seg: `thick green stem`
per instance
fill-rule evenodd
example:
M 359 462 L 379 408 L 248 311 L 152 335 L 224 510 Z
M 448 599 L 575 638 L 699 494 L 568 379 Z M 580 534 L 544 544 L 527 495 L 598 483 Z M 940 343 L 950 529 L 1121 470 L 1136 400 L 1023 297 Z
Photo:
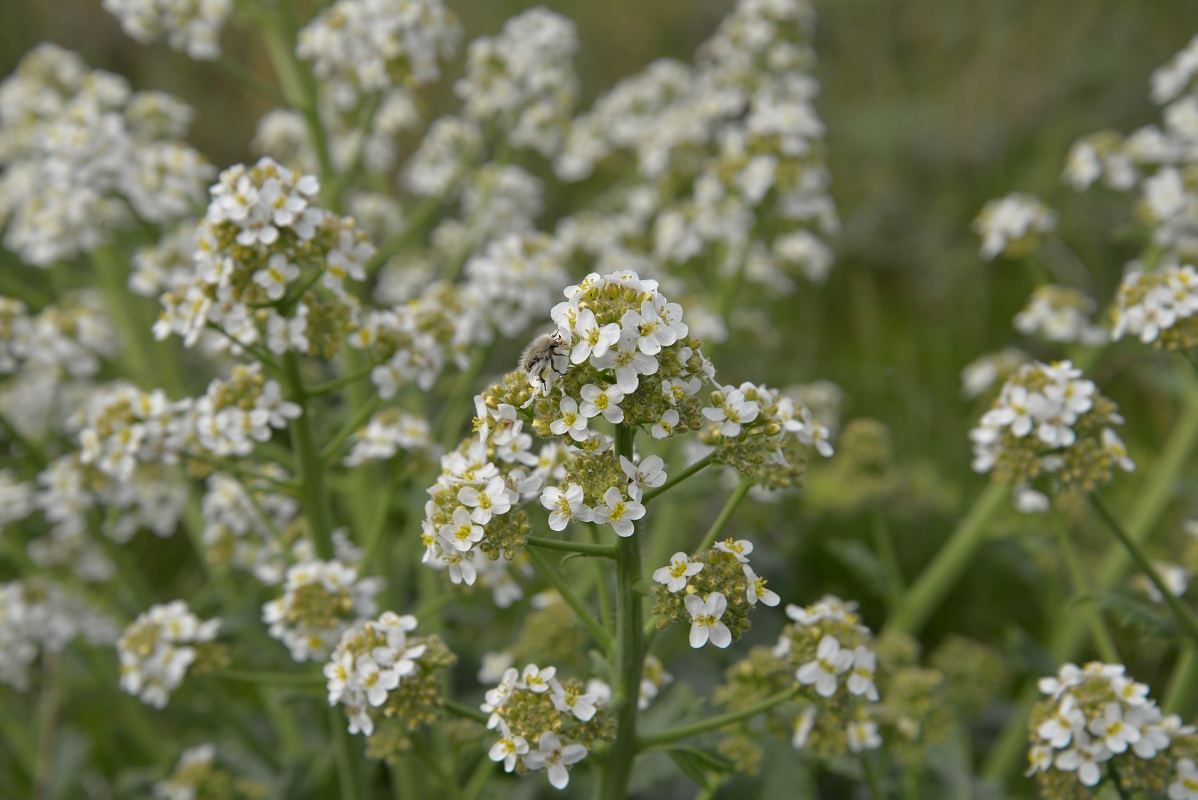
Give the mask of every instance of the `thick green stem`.
M 331 729 L 334 749 L 334 756 L 337 767 L 339 795 L 342 800 L 362 800 L 365 796 L 363 791 L 360 767 L 361 756 L 357 753 L 348 733 L 344 715 L 334 706 L 327 710 Z
M 590 611 L 569 585 L 540 552 L 535 547 L 524 550 L 535 569 L 555 589 L 596 641 L 608 652 L 612 651 L 614 644 L 610 633 L 601 626 Z
M 1073 544 L 1069 531 L 1063 521 L 1057 520 L 1057 530 L 1062 552 L 1073 584 L 1074 596 L 1085 596 L 1089 594 L 1089 587 L 1084 570 Z M 1100 610 L 1093 603 L 1089 603 L 1083 611 L 1088 617 L 1094 643 L 1102 658 L 1109 663 L 1122 663 L 1114 642 L 1104 623 Z
M 463 718 L 473 720 L 485 724 L 490 718 L 488 714 L 480 710 L 454 701 L 447 700 L 445 704 L 445 710 L 450 713 Z
M 608 754 L 607 762 L 601 774 L 597 795 L 604 800 L 625 800 L 637 747 L 638 697 L 643 668 L 642 595 L 644 590 L 642 584 L 640 544 L 636 535 L 618 538 L 616 564 L 616 632 L 613 664 L 614 688 L 612 705 L 616 721 L 616 738 Z M 635 429 L 621 424 L 616 426 L 616 454 L 632 460 Z
M 795 686 L 753 705 L 659 733 L 638 737 L 638 749 L 643 750 L 664 746 L 680 740 L 710 732 L 746 720 L 770 710 L 793 698 L 800 687 Z
M 1188 460 L 1198 443 L 1198 378 L 1187 368 L 1177 374 L 1186 383 L 1183 409 L 1154 467 L 1140 485 L 1136 505 L 1129 516 L 1126 531 L 1129 537 L 1139 543 L 1145 542 L 1153 532 L 1161 515 L 1178 490 L 1178 482 Z M 1039 695 L 1033 682 L 1024 691 L 999 741 L 991 750 L 983 771 L 984 777 L 993 782 L 1002 782 L 1016 770 L 1027 747 L 1026 720 Z M 1086 637 L 1087 627 L 1084 617 L 1067 613 L 1059 616 L 1050 637 L 1050 655 L 1055 664 L 1076 660 Z M 1124 579 L 1130 567 L 1129 557 L 1122 546 L 1111 546 L 1095 574 L 1092 585 L 1095 590 L 1106 591 L 1115 587 Z
M 1193 648 L 1186 648 L 1180 654 L 1164 696 L 1163 708 L 1166 713 L 1177 713 L 1187 720 L 1193 708 L 1198 691 L 1198 651 Z
M 323 463 L 330 463 L 339 453 L 345 442 L 354 434 L 364 427 L 376 411 L 381 401 L 378 395 L 373 395 L 362 407 L 358 409 L 347 423 L 329 440 L 321 451 L 320 456 Z
M 333 559 L 334 551 L 331 534 L 332 524 L 327 491 L 324 484 L 321 458 L 317 450 L 311 425 L 312 410 L 305 392 L 300 372 L 298 358 L 294 353 L 288 353 L 284 358 L 284 374 L 290 399 L 301 407 L 301 415 L 290 423 L 293 453 L 303 489 L 302 504 L 308 521 L 317 555 L 321 560 Z
M 1193 614 L 1173 593 L 1161 578 L 1139 542 L 1128 534 L 1100 495 L 1094 494 L 1089 497 L 1093 507 L 1138 567 L 1158 590 L 1174 616 L 1175 620 L 1189 637 L 1194 645 L 1198 645 L 1198 621 Z
M 984 539 L 990 523 L 1000 510 L 1009 496 L 1008 487 L 992 482 L 978 497 L 970 511 L 953 532 L 945 544 L 904 595 L 897 609 L 887 624 L 887 629 L 912 635 L 917 634 L 936 607 L 953 587 L 967 567 Z

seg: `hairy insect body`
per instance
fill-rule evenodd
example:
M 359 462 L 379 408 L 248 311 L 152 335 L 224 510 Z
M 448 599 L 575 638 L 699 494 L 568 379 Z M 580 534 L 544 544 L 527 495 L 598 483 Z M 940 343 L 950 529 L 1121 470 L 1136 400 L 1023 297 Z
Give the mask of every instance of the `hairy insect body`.
M 568 367 L 570 350 L 568 345 L 558 330 L 553 333 L 540 335 L 527 345 L 520 358 L 519 367 L 525 371 L 536 388 L 546 393 L 556 376 L 564 375 Z

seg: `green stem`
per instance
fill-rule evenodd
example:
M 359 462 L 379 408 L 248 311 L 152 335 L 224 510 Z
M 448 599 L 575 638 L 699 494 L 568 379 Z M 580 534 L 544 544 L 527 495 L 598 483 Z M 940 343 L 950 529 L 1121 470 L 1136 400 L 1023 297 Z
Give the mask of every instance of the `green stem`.
M 1074 596 L 1087 596 L 1089 592 L 1088 581 L 1066 525 L 1059 519 L 1056 526 L 1063 556 L 1073 584 Z M 1122 663 L 1116 647 L 1104 623 L 1099 609 L 1092 603 L 1087 603 L 1087 608 L 1083 610 L 1088 620 L 1095 646 L 1103 659 L 1109 663 Z
M 1103 498 L 1095 492 L 1090 496 L 1091 504 L 1139 568 L 1163 596 L 1164 602 L 1168 605 L 1176 620 L 1194 644 L 1198 645 L 1198 621 L 1193 614 L 1171 591 L 1161 578 L 1139 542 L 1128 535 Z
M 1003 506 L 1009 495 L 1008 486 L 992 483 L 978 496 L 969 512 L 952 533 L 945 544 L 904 595 L 897 609 L 886 625 L 887 629 L 912 635 L 917 634 L 936 607 L 953 587 L 967 567 L 984 539 L 990 523 Z
M 1179 714 L 1184 718 L 1189 718 L 1198 690 L 1198 651 L 1193 648 L 1185 648 L 1181 652 L 1174 669 L 1164 696 L 1163 708 L 1165 712 Z
M 877 771 L 868 753 L 864 753 L 861 757 L 864 777 L 871 793 L 872 800 L 882 800 L 886 797 L 880 776 Z
M 447 712 L 466 719 L 470 719 L 478 722 L 484 724 L 489 720 L 489 715 L 475 708 L 459 703 L 455 701 L 447 700 L 444 707 Z
M 611 634 L 601 626 L 578 596 L 542 554 L 535 547 L 524 550 L 533 566 L 544 579 L 556 590 L 597 642 L 602 646 L 605 651 L 611 652 L 614 646 Z
M 799 690 L 798 685 L 792 687 L 753 705 L 659 733 L 639 737 L 637 744 L 638 749 L 643 750 L 661 747 L 677 741 L 710 732 L 751 718 L 768 711 L 792 699 Z
M 616 547 L 612 545 L 573 542 L 534 536 L 527 536 L 526 544 L 539 548 L 569 552 L 585 556 L 616 558 Z
M 215 63 L 232 78 L 274 105 L 281 106 L 287 105 L 286 98 L 272 86 L 263 80 L 242 64 L 222 54 L 218 58 Z
M 1160 517 L 1179 488 L 1179 480 L 1191 454 L 1198 444 L 1198 377 L 1187 368 L 1178 374 L 1186 386 L 1182 411 L 1153 468 L 1140 485 L 1137 503 L 1129 518 L 1126 533 L 1137 542 L 1145 542 L 1155 530 Z M 1039 695 L 1033 682 L 1026 687 L 1000 739 L 991 749 L 983 770 L 984 778 L 999 784 L 1017 770 L 1027 748 L 1026 721 Z M 1087 634 L 1086 622 L 1076 614 L 1062 614 L 1058 618 L 1049 637 L 1052 663 L 1076 661 Z M 1130 567 L 1129 558 L 1124 548 L 1112 545 L 1096 572 L 1092 586 L 1099 591 L 1111 590 L 1124 579 Z
M 337 455 L 347 439 L 363 427 L 373 415 L 381 402 L 381 398 L 377 394 L 372 396 L 334 436 L 329 440 L 321 451 L 320 458 L 322 463 L 327 464 Z
M 484 787 L 488 779 L 494 771 L 494 764 L 486 753 L 484 753 L 461 794 L 461 800 L 476 800 Z
M 694 552 L 702 552 L 711 548 L 723 531 L 738 506 L 745 497 L 753 484 L 752 480 L 746 476 L 742 476 L 738 485 Z
M 714 451 L 685 469 L 675 477 L 669 479 L 661 486 L 644 492 L 641 503 L 646 504 L 654 498 L 660 495 L 699 472 L 712 463 L 715 455 Z
M 354 748 L 347 730 L 344 716 L 334 707 L 329 707 L 328 718 L 331 729 L 334 749 L 334 757 L 337 768 L 339 791 L 341 800 L 360 800 L 365 797 L 359 765 L 361 758 Z
M 331 533 L 332 525 L 327 493 L 323 479 L 321 458 L 316 449 L 311 423 L 312 411 L 301 378 L 298 359 L 295 353 L 289 351 L 284 358 L 284 377 L 291 400 L 301 407 L 301 415 L 290 422 L 293 451 L 303 490 L 302 502 L 312 535 L 318 559 L 329 560 L 335 557 Z
M 347 375 L 316 385 L 308 390 L 309 396 L 319 396 L 333 392 L 358 381 L 370 375 L 376 365 L 371 363 Z
M 58 653 L 48 653 L 43 656 L 42 687 L 38 711 L 37 757 L 33 783 L 34 787 L 33 797 L 37 800 L 48 800 L 51 796 L 52 771 L 54 766 L 55 742 L 58 729 L 61 688 L 59 682 L 60 661 Z
M 183 458 L 200 462 L 213 467 L 222 472 L 226 472 L 244 481 L 259 481 L 292 494 L 300 494 L 301 486 L 293 481 L 280 480 L 279 478 L 245 469 L 236 465 L 232 461 L 196 453 L 185 452 L 181 454 Z
M 884 517 L 879 509 L 874 509 L 872 515 L 872 530 L 876 549 L 884 569 L 886 577 L 886 598 L 888 610 L 892 613 L 896 610 L 901 602 L 905 588 L 905 584 L 889 528 Z
M 600 778 L 597 796 L 606 800 L 625 800 L 637 748 L 638 695 L 643 669 L 642 595 L 644 591 L 639 540 L 635 535 L 617 539 L 616 578 L 616 632 L 612 666 L 614 679 L 612 708 L 615 716 L 616 736 Z M 632 460 L 635 429 L 621 424 L 616 426 L 615 454 Z

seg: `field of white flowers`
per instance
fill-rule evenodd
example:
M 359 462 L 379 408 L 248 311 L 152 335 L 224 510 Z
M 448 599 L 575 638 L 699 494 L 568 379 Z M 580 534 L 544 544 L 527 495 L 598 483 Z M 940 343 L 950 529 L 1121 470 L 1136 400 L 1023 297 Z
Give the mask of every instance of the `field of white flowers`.
M 585 797 L 1198 799 L 1198 522 L 1198 14 L 1182 2 L 977 3 L 774 0 L 542 5 L 472 0 L 16 0 L 0 10 L 0 800 Z

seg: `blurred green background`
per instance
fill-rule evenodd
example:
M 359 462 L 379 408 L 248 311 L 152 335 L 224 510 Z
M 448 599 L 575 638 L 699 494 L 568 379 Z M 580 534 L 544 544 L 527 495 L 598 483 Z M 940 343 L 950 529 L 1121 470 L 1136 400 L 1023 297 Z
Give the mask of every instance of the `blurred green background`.
M 1125 263 L 1140 247 L 1127 230 L 1129 198 L 1100 191 L 1078 196 L 1059 181 L 1066 153 L 1074 139 L 1105 127 L 1127 132 L 1157 118 L 1148 96 L 1148 76 L 1198 32 L 1198 2 L 1184 0 L 830 0 L 818 3 L 819 112 L 826 124 L 834 194 L 843 223 L 836 265 L 825 287 L 804 287 L 772 309 L 767 335 L 751 346 L 735 338 L 712 353 L 726 381 L 763 380 L 775 386 L 829 378 L 845 391 L 844 418 L 871 416 L 888 424 L 900 463 L 933 463 L 949 503 L 930 512 L 894 515 L 890 523 L 908 581 L 925 565 L 985 480 L 970 473 L 967 433 L 980 411 L 960 396 L 959 370 L 980 354 L 1017 343 L 1036 356 L 1058 357 L 1061 353 L 1020 340 L 1009 322 L 1033 287 L 1028 274 L 1009 264 L 983 264 L 969 224 L 985 201 L 1015 190 L 1034 192 L 1061 213 L 1060 234 L 1090 271 L 1078 284 L 1105 307 Z M 44 39 L 81 52 L 88 64 L 124 74 L 140 89 L 165 89 L 198 109 L 191 141 L 220 167 L 249 159 L 248 143 L 266 106 L 213 66 L 190 61 L 163 46 L 143 47 L 129 40 L 95 0 L 0 0 L 0 74 L 7 75 L 27 49 Z M 582 45 L 577 61 L 586 105 L 601 91 L 662 55 L 688 60 L 733 4 L 725 0 L 608 0 L 602 3 L 560 0 L 543 4 L 576 20 Z M 805 603 L 830 590 L 863 600 L 866 621 L 876 627 L 884 620 L 877 588 L 841 541 L 869 543 L 872 521 L 867 513 L 797 517 L 796 505 L 742 509 L 741 529 L 772 529 L 773 548 L 791 563 L 769 572 L 784 598 Z M 1046 599 L 1042 574 L 1029 569 L 1029 551 L 1009 542 L 995 542 L 930 626 L 925 642 L 932 645 L 950 630 L 995 642 L 1041 630 Z M 1172 421 L 1171 402 L 1152 382 L 1154 360 L 1140 355 L 1107 357 L 1096 378 L 1130 418 L 1125 437 L 1136 460 L 1150 461 Z M 496 32 L 507 17 L 535 4 L 510 0 L 449 0 L 464 22 L 468 38 Z M 229 54 L 269 76 L 269 63 L 244 30 L 225 36 Z M 0 252 L 0 269 L 27 269 Z M 1134 493 L 1139 476 L 1120 481 L 1121 492 Z M 1170 521 L 1197 510 L 1181 507 Z M 761 639 L 777 630 L 763 623 Z

